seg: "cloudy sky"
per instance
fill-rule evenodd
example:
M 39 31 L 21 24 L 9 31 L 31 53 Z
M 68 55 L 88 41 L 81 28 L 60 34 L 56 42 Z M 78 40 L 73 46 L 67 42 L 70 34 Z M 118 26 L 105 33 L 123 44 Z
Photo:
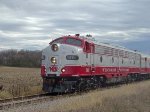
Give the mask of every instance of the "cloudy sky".
M 21 49 L 40 50 L 47 46 L 50 41 L 55 38 L 64 35 L 80 33 L 81 35 L 92 34 L 98 41 L 102 42 L 113 43 L 122 45 L 131 49 L 135 49 L 150 54 L 150 11 L 149 13 L 150 5 L 150 0 L 0 0 L 0 49 Z

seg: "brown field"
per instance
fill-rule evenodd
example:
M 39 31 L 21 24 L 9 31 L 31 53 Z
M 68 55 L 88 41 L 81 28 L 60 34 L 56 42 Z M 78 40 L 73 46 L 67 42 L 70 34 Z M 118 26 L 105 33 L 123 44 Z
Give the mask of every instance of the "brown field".
M 79 95 L 68 97 L 63 97 L 53 101 L 47 101 L 34 105 L 23 106 L 18 108 L 12 109 L 6 112 L 41 112 L 150 112 L 150 80 L 148 81 L 146 81 L 124 85 L 120 87 L 108 89 L 106 89 L 102 91 L 98 90 L 96 90 L 86 93 Z
M 79 95 L 77 95 L 70 97 L 69 96 L 52 101 L 47 101 L 34 105 L 34 104 L 26 106 L 21 106 L 21 107 L 9 110 L 7 111 L 14 112 L 66 112 L 150 112 L 150 80 L 146 80 L 148 81 L 144 81 L 121 86 L 116 88 L 106 89 L 102 91 L 100 89 Z M 40 93 L 42 92 L 41 88 L 42 82 L 42 80 L 40 76 L 40 69 L 36 68 L 28 68 L 6 67 L 0 67 L 0 86 L 1 84 L 4 86 L 2 91 L 1 89 L 0 94 L 0 99 L 4 99 L 7 98 L 20 96 L 29 95 Z
M 0 85 L 3 85 L 3 89 L 1 90 L 0 91 L 0 99 L 10 98 L 15 97 L 28 95 L 37 94 L 41 92 L 42 90 L 41 91 L 42 80 L 40 76 L 40 69 L 38 68 L 27 68 L 11 67 L 4 67 L 0 66 Z

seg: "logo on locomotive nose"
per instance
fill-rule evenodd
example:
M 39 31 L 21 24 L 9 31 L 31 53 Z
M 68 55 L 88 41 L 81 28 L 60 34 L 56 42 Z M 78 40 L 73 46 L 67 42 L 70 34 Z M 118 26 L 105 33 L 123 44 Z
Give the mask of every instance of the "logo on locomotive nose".
M 50 71 L 55 72 L 57 72 L 58 68 L 57 66 L 51 66 L 50 69 Z

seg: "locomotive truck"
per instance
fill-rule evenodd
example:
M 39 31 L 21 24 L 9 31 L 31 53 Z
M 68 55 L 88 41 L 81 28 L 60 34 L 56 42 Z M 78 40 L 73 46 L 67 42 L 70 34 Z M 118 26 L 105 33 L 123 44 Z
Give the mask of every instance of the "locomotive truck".
M 69 35 L 58 38 L 49 43 L 49 46 L 45 48 L 42 52 L 41 75 L 43 79 L 43 90 L 46 92 L 52 93 L 57 92 L 71 92 L 89 89 L 90 88 L 95 88 L 103 86 L 110 83 L 125 83 L 150 78 L 150 56 L 142 54 L 142 53 L 124 48 L 119 46 L 102 43 L 97 43 L 99 42 L 94 41 L 90 35 L 84 36 L 86 37 L 81 36 L 78 34 L 74 35 Z

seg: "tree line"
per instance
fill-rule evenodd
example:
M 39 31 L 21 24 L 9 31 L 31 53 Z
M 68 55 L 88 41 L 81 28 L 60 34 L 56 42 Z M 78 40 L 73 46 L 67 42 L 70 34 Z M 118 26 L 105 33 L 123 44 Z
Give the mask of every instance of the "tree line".
M 0 66 L 5 66 L 20 67 L 40 67 L 41 59 L 41 53 L 42 55 L 41 51 L 35 51 L 23 50 L 17 51 L 19 50 L 10 49 L 12 50 L 6 50 L 0 51 Z

